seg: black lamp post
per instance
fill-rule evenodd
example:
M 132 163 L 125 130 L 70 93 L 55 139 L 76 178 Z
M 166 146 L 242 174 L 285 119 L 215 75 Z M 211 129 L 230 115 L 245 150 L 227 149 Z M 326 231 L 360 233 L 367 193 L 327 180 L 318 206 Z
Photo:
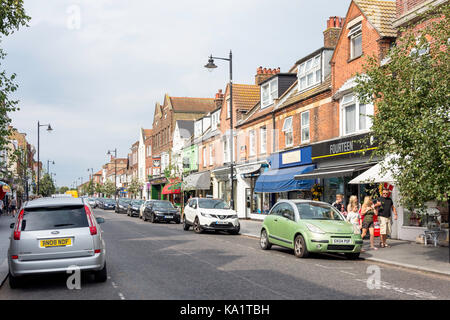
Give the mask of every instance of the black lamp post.
M 211 54 L 205 67 L 210 71 L 218 67 L 214 63 L 214 59 L 229 61 L 229 74 L 230 80 L 229 84 L 230 86 L 230 99 L 229 103 L 230 113 L 230 167 L 230 173 L 231 195 L 231 199 L 230 204 L 232 209 L 234 210 L 234 194 L 233 177 L 234 173 L 233 152 L 234 145 L 233 132 L 233 111 L 232 107 L 233 97 L 232 93 L 233 87 L 232 88 L 233 83 L 232 76 L 232 52 L 230 49 L 229 58 L 213 57 Z
M 87 170 L 88 172 L 91 171 L 91 175 L 90 176 L 89 181 L 92 181 L 91 183 L 93 184 L 93 176 L 94 172 L 93 174 L 93 168 L 88 168 Z M 88 190 L 88 194 L 89 192 L 91 190 Z
M 115 150 L 108 150 L 107 155 L 111 155 L 113 151 L 114 153 L 114 182 L 115 188 L 114 197 L 117 202 L 117 178 L 116 180 L 117 174 L 117 148 L 113 149 Z
M 40 173 L 40 127 L 45 126 L 47 126 L 47 130 L 49 133 L 53 131 L 53 130 L 50 124 L 40 124 L 39 120 L 38 123 L 37 129 L 38 133 L 38 145 L 37 152 L 38 156 L 37 171 L 37 195 L 39 195 L 39 191 Z

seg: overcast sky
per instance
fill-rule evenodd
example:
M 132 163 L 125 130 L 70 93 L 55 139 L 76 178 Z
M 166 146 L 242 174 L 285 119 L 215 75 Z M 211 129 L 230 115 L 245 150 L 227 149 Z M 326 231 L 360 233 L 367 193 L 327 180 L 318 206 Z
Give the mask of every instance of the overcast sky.
M 48 159 L 56 162 L 49 170 L 56 173 L 57 186 L 70 186 L 81 176 L 84 183 L 88 178 L 88 167 L 98 171 L 108 159 L 106 155 L 108 149 L 118 148 L 118 156 L 126 157 L 133 142 L 137 141 L 140 127 L 151 128 L 155 102 L 162 102 L 165 92 L 173 96 L 213 97 L 217 90 L 224 88 L 228 79 L 228 64 L 217 60 L 218 68 L 210 74 L 204 67 L 210 54 L 227 57 L 229 51 L 233 49 L 233 74 L 235 83 L 253 83 L 257 66 L 272 68 L 280 67 L 284 73 L 300 58 L 323 46 L 323 33 L 329 16 L 345 16 L 350 0 L 221 0 L 167 0 L 163 1 L 143 0 L 124 1 L 102 0 L 71 1 L 59 0 L 25 0 L 26 13 L 32 17 L 29 28 L 25 28 L 3 40 L 2 45 L 8 54 L 3 65 L 8 73 L 17 72 L 18 94 L 21 110 L 12 114 L 13 124 L 20 132 L 26 133 L 30 143 L 37 146 L 37 122 L 50 123 L 55 130 L 50 134 L 42 127 L 40 158 L 46 168 Z

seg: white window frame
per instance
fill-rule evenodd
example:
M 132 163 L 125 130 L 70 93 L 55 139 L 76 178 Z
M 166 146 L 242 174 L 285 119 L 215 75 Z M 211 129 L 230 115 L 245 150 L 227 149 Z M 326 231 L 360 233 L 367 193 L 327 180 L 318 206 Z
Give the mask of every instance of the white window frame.
M 355 95 L 352 93 L 343 96 L 340 101 L 340 108 L 341 120 L 340 124 L 341 130 L 341 136 L 353 135 L 354 133 L 369 132 L 372 125 L 372 119 L 367 115 L 373 115 L 374 111 L 373 104 L 361 104 Z M 351 106 L 355 106 L 355 113 L 354 126 L 355 130 L 348 133 L 346 128 L 347 122 L 347 117 L 346 108 L 353 107 Z M 364 105 L 365 109 L 365 114 L 367 118 L 365 120 L 365 128 L 361 128 L 360 123 L 361 109 Z
M 249 156 L 255 156 L 256 154 L 256 137 L 255 130 L 250 130 L 249 133 Z
M 361 23 L 359 23 L 351 28 L 349 31 L 348 37 L 350 41 L 350 59 L 354 59 L 358 57 L 362 56 L 363 52 L 362 45 L 362 27 Z M 354 40 L 358 38 L 361 37 L 361 52 L 359 55 L 355 55 L 354 52 Z
M 202 151 L 203 155 L 203 167 L 207 167 L 206 151 L 206 147 L 207 146 L 203 147 L 203 153 Z
M 275 77 L 275 78 L 268 82 L 263 84 L 261 87 L 261 107 L 262 109 L 267 107 L 273 104 L 274 100 L 278 98 L 278 77 Z
M 303 112 L 300 114 L 301 130 L 301 142 L 304 143 L 308 143 L 310 140 L 310 110 Z M 307 115 L 305 114 L 309 115 L 307 117 L 307 123 L 304 123 L 304 120 L 303 115 Z M 304 132 L 308 131 L 308 139 L 305 139 L 304 136 Z
M 284 132 L 285 136 L 285 147 L 288 147 L 293 146 L 293 139 L 294 141 L 292 125 L 293 117 L 291 116 L 284 119 L 284 121 L 282 131 Z M 288 140 L 289 134 L 291 138 L 291 142 L 289 143 L 288 144 Z M 290 125 L 287 125 L 288 124 Z
M 298 84 L 298 91 L 303 91 L 312 87 L 322 82 L 322 61 L 321 54 L 319 54 L 309 59 L 298 66 L 297 70 Z M 314 80 L 308 85 L 308 81 L 309 75 Z
M 224 159 L 223 160 L 224 163 L 231 162 L 230 148 L 229 143 L 229 137 L 227 136 L 223 137 L 225 138 L 223 142 Z
M 260 128 L 260 154 L 266 154 L 267 150 L 267 130 L 265 126 Z
M 209 146 L 209 159 L 210 165 L 213 165 L 213 146 L 211 143 Z

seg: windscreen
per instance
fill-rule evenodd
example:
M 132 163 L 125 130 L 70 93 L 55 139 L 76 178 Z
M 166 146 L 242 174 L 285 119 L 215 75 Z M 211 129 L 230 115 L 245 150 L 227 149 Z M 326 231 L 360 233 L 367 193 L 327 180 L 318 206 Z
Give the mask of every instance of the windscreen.
M 342 221 L 343 219 L 339 212 L 329 205 L 324 204 L 312 203 L 298 203 L 297 206 L 299 213 L 301 219 L 322 220 L 335 220 Z
M 156 201 L 158 202 L 153 202 L 152 204 L 155 209 L 172 209 L 174 208 L 172 204 L 172 203 L 164 201 Z
M 72 206 L 50 207 L 44 207 L 25 209 L 22 224 L 22 231 L 32 231 L 54 229 L 81 228 L 84 227 L 89 227 L 87 216 L 83 205 L 74 205 Z
M 229 207 L 225 202 L 221 200 L 211 199 L 198 199 L 199 208 L 210 209 L 229 209 Z

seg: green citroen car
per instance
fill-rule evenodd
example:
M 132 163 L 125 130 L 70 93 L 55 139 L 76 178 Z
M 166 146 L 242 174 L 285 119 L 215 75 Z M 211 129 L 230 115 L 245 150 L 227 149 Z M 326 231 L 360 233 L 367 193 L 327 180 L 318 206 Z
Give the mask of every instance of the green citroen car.
M 262 226 L 260 240 L 261 249 L 266 250 L 270 249 L 272 245 L 277 245 L 293 249 L 296 257 L 303 258 L 307 257 L 310 252 L 321 253 L 344 253 L 348 259 L 356 259 L 359 257 L 363 242 L 359 230 L 350 223 L 346 221 L 339 211 L 332 206 L 323 202 L 304 200 L 279 200 L 272 208 L 269 214 L 265 219 Z

